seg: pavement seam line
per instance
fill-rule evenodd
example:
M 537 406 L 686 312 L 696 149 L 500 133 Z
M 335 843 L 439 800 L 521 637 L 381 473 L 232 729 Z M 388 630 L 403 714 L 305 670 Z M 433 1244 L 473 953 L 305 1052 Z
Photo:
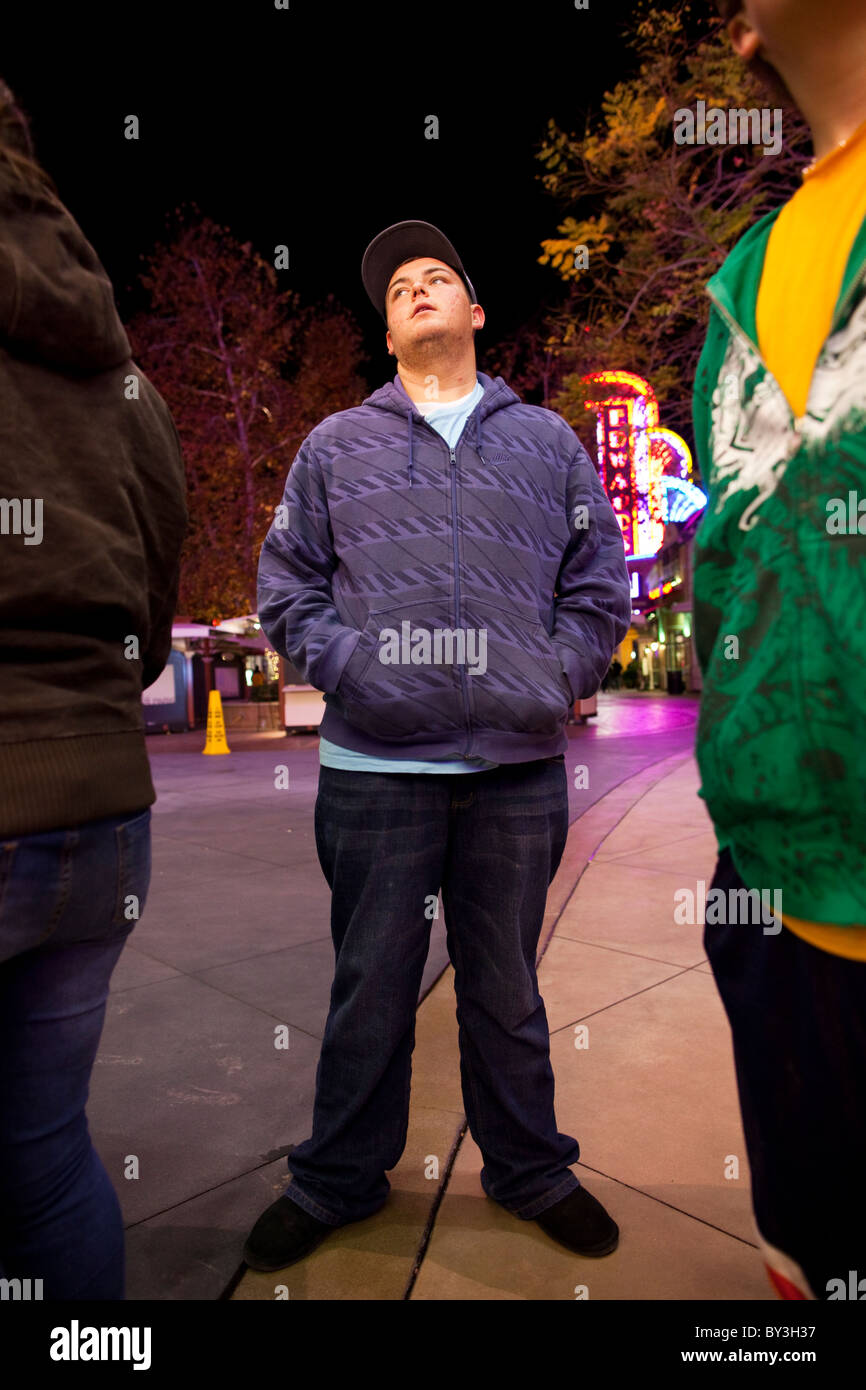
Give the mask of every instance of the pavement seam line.
M 699 965 L 707 963 L 707 957 L 689 966 L 682 966 L 678 963 L 646 955 L 641 952 L 629 950 L 621 946 L 614 946 L 578 937 L 570 936 L 564 932 L 557 936 L 558 940 L 606 951 L 657 964 L 663 964 L 674 969 L 695 970 Z
M 744 1244 L 755 1250 L 760 1249 L 756 1243 L 736 1234 L 676 1205 L 641 1188 L 585 1164 L 581 1161 L 577 1166 L 585 1167 L 587 1171 L 634 1192 L 673 1211 Z
M 201 1197 L 206 1196 L 223 1188 L 268 1166 L 280 1159 L 270 1159 L 257 1164 L 248 1169 L 235 1173 L 212 1186 L 196 1192 L 189 1196 L 172 1203 L 165 1207 L 124 1225 L 125 1232 L 131 1231 L 155 1219 L 178 1209 Z
M 409 1301 L 426 1255 L 438 1212 L 445 1194 L 451 1174 L 468 1127 L 468 1122 L 464 1113 L 462 1124 L 459 1125 L 446 1162 L 446 1166 L 436 1196 L 429 1212 L 406 1287 L 401 1301 Z
M 685 974 L 692 972 L 692 967 L 683 967 L 671 975 L 635 991 L 579 1017 L 556 1029 L 549 1035 L 552 1037 L 572 1028 L 575 1024 L 597 1016 L 623 1003 L 628 1002 L 644 993 L 651 991 L 676 979 Z

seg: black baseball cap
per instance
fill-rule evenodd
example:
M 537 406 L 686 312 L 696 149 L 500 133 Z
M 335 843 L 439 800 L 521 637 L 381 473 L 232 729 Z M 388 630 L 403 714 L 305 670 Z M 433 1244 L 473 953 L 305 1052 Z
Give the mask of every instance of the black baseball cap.
M 371 302 L 386 322 L 385 302 L 388 285 L 396 268 L 408 260 L 428 256 L 441 260 L 459 274 L 466 286 L 472 303 L 478 302 L 474 289 L 452 244 L 438 228 L 425 221 L 405 221 L 386 228 L 371 241 L 364 254 L 361 271 L 363 283 Z

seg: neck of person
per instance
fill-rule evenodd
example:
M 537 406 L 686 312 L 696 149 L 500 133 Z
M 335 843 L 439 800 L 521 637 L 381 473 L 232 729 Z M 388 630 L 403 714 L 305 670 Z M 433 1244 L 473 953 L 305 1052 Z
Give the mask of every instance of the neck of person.
M 815 161 L 820 160 L 850 139 L 866 120 L 866 28 L 854 36 L 849 36 L 842 52 L 828 52 L 821 43 L 816 43 L 814 52 L 803 62 L 800 70 L 782 73 L 784 79 L 812 133 Z
M 477 382 L 477 370 L 474 350 L 471 350 L 459 359 L 450 358 L 446 360 L 433 359 L 428 363 L 409 363 L 397 361 L 397 372 L 408 395 L 413 402 L 429 403 L 435 401 L 444 403 L 462 398 L 473 390 Z

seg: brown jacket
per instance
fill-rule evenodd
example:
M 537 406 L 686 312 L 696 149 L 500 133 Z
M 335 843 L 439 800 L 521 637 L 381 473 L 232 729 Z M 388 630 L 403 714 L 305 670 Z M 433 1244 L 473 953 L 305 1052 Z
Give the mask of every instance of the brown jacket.
M 6 163 L 0 160 L 0 837 L 10 838 L 143 809 L 156 800 L 145 745 L 141 695 L 167 664 L 178 588 L 180 553 L 188 522 L 184 465 L 176 428 L 165 402 L 130 357 L 130 344 L 115 308 L 112 286 L 96 254 L 68 210 L 50 194 L 23 189 Z M 29 131 L 18 112 L 0 130 L 2 140 L 29 152 Z

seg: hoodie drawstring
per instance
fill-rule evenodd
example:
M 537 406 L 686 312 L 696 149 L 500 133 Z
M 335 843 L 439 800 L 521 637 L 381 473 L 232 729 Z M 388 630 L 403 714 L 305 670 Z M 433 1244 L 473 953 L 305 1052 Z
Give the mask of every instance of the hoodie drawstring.
M 486 466 L 486 461 L 481 453 L 482 436 L 481 429 L 481 419 L 480 408 L 477 413 L 476 422 L 476 450 L 482 463 Z

